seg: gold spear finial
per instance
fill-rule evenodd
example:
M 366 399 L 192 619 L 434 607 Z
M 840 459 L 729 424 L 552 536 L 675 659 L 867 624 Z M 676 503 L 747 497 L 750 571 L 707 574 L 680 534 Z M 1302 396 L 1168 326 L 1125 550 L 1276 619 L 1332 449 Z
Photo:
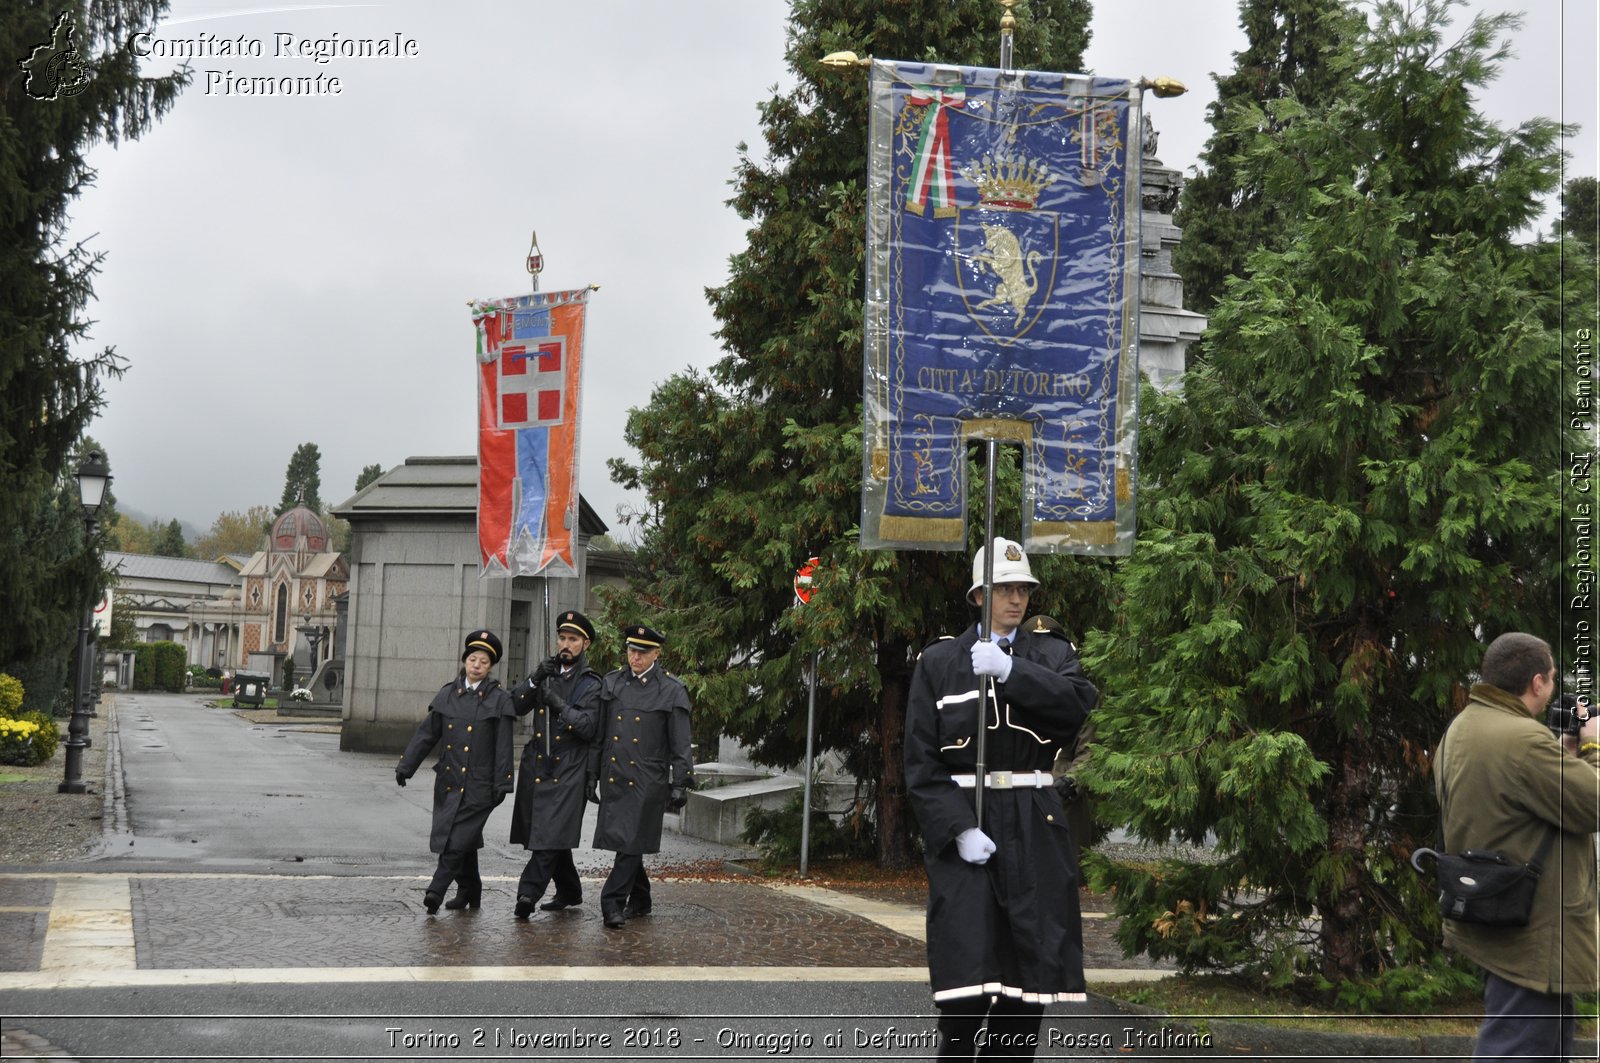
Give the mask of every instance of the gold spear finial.
M 1015 29 L 1016 23 L 1016 19 L 1011 9 L 1018 0 L 999 0 L 1005 9 L 1001 22 L 1001 29 L 1002 33 L 1010 33 Z
M 870 66 L 872 61 L 870 58 L 861 58 L 853 51 L 846 50 L 830 53 L 821 59 L 820 64 L 832 67 Z

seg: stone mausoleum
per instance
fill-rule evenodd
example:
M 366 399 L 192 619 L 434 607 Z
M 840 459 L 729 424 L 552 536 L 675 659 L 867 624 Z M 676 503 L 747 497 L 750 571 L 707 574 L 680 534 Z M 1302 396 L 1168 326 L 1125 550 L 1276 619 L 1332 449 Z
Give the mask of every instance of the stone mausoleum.
M 344 637 L 345 657 L 342 750 L 370 752 L 401 752 L 438 689 L 457 674 L 465 632 L 482 626 L 500 635 L 505 655 L 492 673 L 509 687 L 553 649 L 552 618 L 567 608 L 590 610 L 588 542 L 608 528 L 581 497 L 577 516 L 576 575 L 481 579 L 477 535 L 478 465 L 474 456 L 410 457 L 332 511 L 351 525 L 350 598 Z

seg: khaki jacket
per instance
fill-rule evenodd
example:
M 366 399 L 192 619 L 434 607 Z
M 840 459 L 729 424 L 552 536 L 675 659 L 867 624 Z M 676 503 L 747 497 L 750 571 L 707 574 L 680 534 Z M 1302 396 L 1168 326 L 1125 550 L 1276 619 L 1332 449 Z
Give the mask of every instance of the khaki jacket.
M 1474 684 L 1469 702 L 1448 729 L 1441 746 L 1435 778 L 1441 798 L 1445 847 L 1452 854 L 1466 849 L 1497 850 L 1516 861 L 1531 860 L 1550 824 L 1560 830 L 1537 888 L 1530 924 L 1521 928 L 1498 928 L 1444 920 L 1444 944 L 1507 981 L 1539 992 L 1564 993 L 1596 991 L 1600 917 L 1597 913 L 1595 830 L 1600 829 L 1600 751 L 1590 749 L 1578 758 L 1568 754 L 1540 719 L 1530 716 L 1519 699 L 1489 684 Z

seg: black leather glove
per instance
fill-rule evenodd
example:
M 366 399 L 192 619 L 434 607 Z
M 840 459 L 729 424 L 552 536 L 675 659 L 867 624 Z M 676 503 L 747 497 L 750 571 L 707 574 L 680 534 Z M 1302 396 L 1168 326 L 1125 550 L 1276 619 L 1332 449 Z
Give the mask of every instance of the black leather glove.
M 558 716 L 569 709 L 569 703 L 559 695 L 552 691 L 545 691 L 543 695 L 543 701 L 553 715 Z
M 675 786 L 670 789 L 669 800 L 667 804 L 668 811 L 678 811 L 685 807 L 687 800 L 687 788 L 682 786 Z
M 401 787 L 405 787 L 407 784 L 407 776 L 401 772 L 397 770 L 395 774 L 396 783 Z
M 529 678 L 532 684 L 537 685 L 545 679 L 558 675 L 560 670 L 560 661 L 559 656 L 553 655 L 540 662 Z
M 1065 775 L 1054 780 L 1054 787 L 1065 802 L 1075 801 L 1079 795 L 1079 786 L 1075 778 L 1069 775 Z
M 586 779 L 586 798 L 588 802 L 598 804 L 600 803 L 597 786 L 598 782 L 597 776 L 593 775 L 588 775 Z

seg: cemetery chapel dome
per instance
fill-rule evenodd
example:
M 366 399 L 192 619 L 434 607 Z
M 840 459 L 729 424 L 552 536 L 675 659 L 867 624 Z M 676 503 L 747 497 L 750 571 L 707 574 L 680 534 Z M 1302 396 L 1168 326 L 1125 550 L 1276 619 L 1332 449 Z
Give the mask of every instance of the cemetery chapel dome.
M 325 552 L 328 547 L 328 534 L 324 523 L 318 515 L 304 505 L 298 505 L 282 513 L 274 520 L 270 534 L 269 551 L 277 553 L 299 552 L 315 554 Z

